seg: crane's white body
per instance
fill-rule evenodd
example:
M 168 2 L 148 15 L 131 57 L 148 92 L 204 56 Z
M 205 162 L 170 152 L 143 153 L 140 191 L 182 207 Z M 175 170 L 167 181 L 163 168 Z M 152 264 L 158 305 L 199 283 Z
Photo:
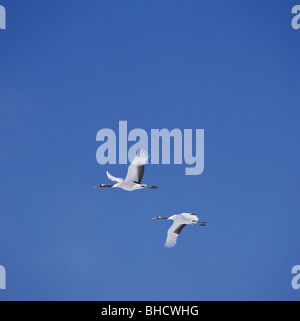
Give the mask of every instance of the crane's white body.
M 190 224 L 194 225 L 198 224 L 199 218 L 195 215 L 197 214 L 189 213 L 182 213 L 180 214 L 176 214 L 169 217 L 156 217 L 153 219 L 162 219 L 173 220 L 174 222 L 169 229 L 167 233 L 167 238 L 165 244 L 166 247 L 174 247 L 176 244 L 178 236 L 181 231 L 186 225 Z M 205 222 L 201 222 L 200 226 L 205 226 Z
M 116 188 L 120 188 L 127 191 L 131 191 L 139 189 L 142 189 L 147 187 L 147 185 L 143 184 L 139 184 L 129 181 L 121 180 L 123 181 L 118 182 L 111 187 Z M 109 174 L 108 171 L 107 174 Z
M 141 184 L 142 179 L 144 171 L 144 167 L 149 157 L 147 152 L 143 150 L 137 152 L 137 154 L 128 168 L 127 175 L 125 179 L 115 177 L 106 171 L 107 177 L 112 181 L 118 182 L 113 185 L 109 185 L 101 184 L 95 187 L 107 187 L 120 188 L 127 191 L 131 191 L 140 189 L 149 188 L 158 188 L 155 186 L 148 186 L 145 184 Z

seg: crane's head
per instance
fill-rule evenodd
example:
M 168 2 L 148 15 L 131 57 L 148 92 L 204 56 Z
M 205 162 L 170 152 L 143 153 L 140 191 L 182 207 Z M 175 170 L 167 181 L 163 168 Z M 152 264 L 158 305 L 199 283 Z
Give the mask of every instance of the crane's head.
M 154 219 L 168 219 L 168 217 L 164 217 L 156 216 L 158 217 L 151 218 Z

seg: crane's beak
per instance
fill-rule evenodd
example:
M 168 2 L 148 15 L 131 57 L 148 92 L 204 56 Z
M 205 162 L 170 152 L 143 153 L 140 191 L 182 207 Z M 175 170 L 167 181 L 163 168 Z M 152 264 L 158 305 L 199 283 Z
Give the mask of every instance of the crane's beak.
M 167 217 L 162 217 L 158 216 L 153 218 L 151 219 L 170 219 Z

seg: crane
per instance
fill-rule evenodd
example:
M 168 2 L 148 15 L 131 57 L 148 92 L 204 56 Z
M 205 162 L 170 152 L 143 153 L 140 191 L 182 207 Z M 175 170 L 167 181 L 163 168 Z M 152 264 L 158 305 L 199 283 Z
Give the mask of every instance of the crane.
M 195 225 L 206 226 L 206 222 L 202 222 L 198 223 L 199 219 L 196 214 L 192 213 L 180 213 L 182 214 L 177 214 L 167 217 L 162 217 L 158 216 L 153 218 L 154 219 L 163 219 L 172 220 L 174 221 L 170 228 L 168 229 L 166 241 L 164 245 L 167 247 L 173 247 L 176 245 L 177 239 L 179 234 L 186 225 L 191 224 Z
M 116 183 L 111 185 L 101 184 L 94 188 L 111 187 L 115 188 L 117 187 L 127 191 L 132 191 L 140 189 L 146 189 L 144 188 L 153 189 L 158 187 L 156 186 L 150 186 L 140 183 L 143 177 L 145 164 L 147 161 L 149 156 L 146 150 L 139 150 L 136 155 L 132 162 L 128 168 L 127 175 L 125 179 L 115 177 L 108 172 L 106 172 L 107 176 L 111 181 L 115 181 Z

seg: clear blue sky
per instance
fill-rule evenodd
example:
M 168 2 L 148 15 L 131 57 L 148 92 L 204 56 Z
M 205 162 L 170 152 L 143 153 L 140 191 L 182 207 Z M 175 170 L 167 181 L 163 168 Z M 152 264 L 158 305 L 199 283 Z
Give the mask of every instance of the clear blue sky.
M 291 268 L 300 262 L 299 221 L 299 154 L 299 99 L 299 48 L 300 32 L 291 28 L 291 8 L 297 1 L 218 1 L 214 0 L 188 1 L 134 1 L 0 0 L 7 10 L 7 30 L 0 30 L 0 141 L 1 147 L 0 216 L 0 263 L 7 269 L 7 290 L 0 292 L 0 299 L 7 300 L 300 300 L 300 292 L 291 288 Z M 160 189 L 131 192 L 107 189 L 92 189 L 95 184 L 108 183 L 105 170 L 121 177 L 126 173 L 127 165 L 99 165 L 96 161 L 96 132 L 102 128 L 111 128 L 117 131 L 119 120 L 128 120 L 128 130 L 139 127 L 148 131 L 152 128 L 205 128 L 205 169 L 201 176 L 184 176 L 184 165 L 148 165 L 143 181 Z M 182 232 L 174 249 L 166 249 L 163 245 L 170 222 L 150 220 L 156 215 L 167 216 L 184 211 L 197 213 L 200 218 L 209 221 L 206 228 L 188 226 Z

